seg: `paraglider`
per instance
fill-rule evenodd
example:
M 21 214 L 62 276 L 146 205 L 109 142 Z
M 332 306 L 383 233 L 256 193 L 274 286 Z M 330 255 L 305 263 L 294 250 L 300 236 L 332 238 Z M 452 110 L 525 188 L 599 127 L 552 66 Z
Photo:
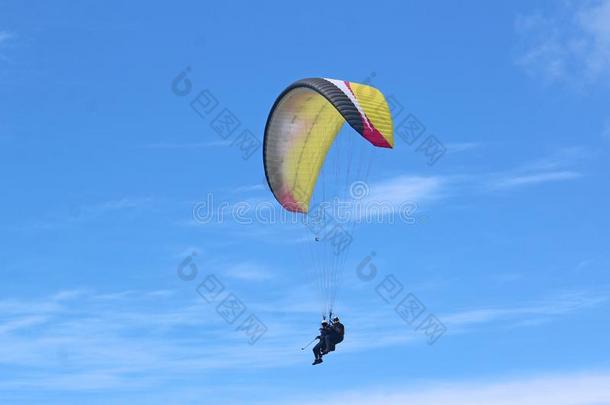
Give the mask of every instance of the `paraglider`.
M 331 328 L 326 320 L 323 320 L 319 329 L 319 335 L 314 339 L 318 339 L 319 341 L 312 350 L 315 358 L 312 365 L 316 365 L 323 362 L 322 358 L 323 354 L 327 353 L 327 347 L 328 349 L 327 341 L 331 332 Z
M 314 354 L 314 361 L 311 365 L 317 365 L 323 362 L 322 356 L 327 354 L 335 350 L 335 346 L 343 341 L 344 337 L 345 329 L 344 325 L 340 321 L 338 317 L 334 317 L 330 323 L 324 319 L 319 330 L 320 334 L 313 340 L 319 340 L 312 350 Z
M 336 210 L 347 202 L 362 202 L 363 192 L 354 192 L 352 184 L 365 184 L 370 168 L 370 159 L 367 159 L 371 144 L 379 148 L 394 148 L 393 124 L 388 104 L 383 94 L 375 88 L 367 85 L 347 81 L 321 78 L 310 78 L 297 81 L 289 86 L 277 97 L 266 123 L 263 148 L 263 161 L 267 183 L 275 198 L 285 210 L 301 215 L 307 231 L 314 234 L 310 244 L 311 268 L 315 273 L 320 297 L 322 318 L 331 319 L 343 267 L 358 215 L 342 215 Z M 337 319 L 331 326 L 326 320 L 320 329 L 319 343 L 314 347 L 315 364 L 322 363 L 322 355 L 333 350 L 335 345 L 343 340 L 344 326 Z M 339 134 L 346 121 L 361 137 L 351 133 Z
M 341 323 L 338 317 L 334 317 L 331 322 L 331 330 L 326 339 L 326 348 L 323 354 L 326 354 L 335 350 L 335 346 L 343 341 L 344 337 L 345 329 L 344 325 Z

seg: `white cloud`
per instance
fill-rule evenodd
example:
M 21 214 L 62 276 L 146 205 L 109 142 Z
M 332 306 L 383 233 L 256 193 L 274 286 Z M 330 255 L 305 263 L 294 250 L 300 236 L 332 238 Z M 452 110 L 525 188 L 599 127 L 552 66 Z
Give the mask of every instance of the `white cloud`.
M 244 262 L 232 265 L 231 265 L 222 271 L 222 274 L 235 279 L 243 281 L 266 281 L 273 278 L 273 273 L 266 267 L 256 263 L 250 262 Z
M 265 180 L 265 183 L 255 184 L 253 185 L 241 186 L 233 188 L 232 191 L 236 193 L 245 192 L 253 192 L 267 190 L 268 187 Z M 268 192 L 271 193 L 271 191 Z
M 332 216 L 347 225 L 353 221 L 358 222 L 394 223 L 402 220 L 412 224 L 420 204 L 445 197 L 444 188 L 449 179 L 439 176 L 398 175 L 378 182 L 367 183 L 359 182 L 352 183 L 349 190 L 349 197 L 345 205 L 337 204 L 332 207 L 335 211 Z
M 215 141 L 186 143 L 159 142 L 145 145 L 144 148 L 149 149 L 198 149 L 205 148 L 220 147 L 229 146 L 231 143 L 228 141 L 220 140 Z
M 0 300 L 0 362 L 3 368 L 36 368 L 38 372 L 17 374 L 0 382 L 0 389 L 44 389 L 78 391 L 92 389 L 127 387 L 134 385 L 151 384 L 150 380 L 158 378 L 157 369 L 185 374 L 240 367 L 272 367 L 291 364 L 304 360 L 293 352 L 302 342 L 301 328 L 295 327 L 295 315 L 282 308 L 281 314 L 271 317 L 268 311 L 256 310 L 256 314 L 269 326 L 268 333 L 254 346 L 248 345 L 246 334 L 235 330 L 239 323 L 229 326 L 215 310 L 217 303 L 208 304 L 196 292 L 196 282 L 184 290 L 124 291 L 105 293 L 82 293 L 61 291 L 48 297 L 35 300 Z M 293 326 L 287 329 L 278 325 L 276 317 Z M 84 385 L 78 383 L 83 379 L 88 382 Z M 245 299 L 246 305 L 256 307 Z M 159 300 L 165 300 L 161 307 Z
M 87 293 L 87 290 L 81 289 L 77 289 L 75 290 L 64 290 L 60 291 L 52 296 L 51 299 L 55 301 L 67 301 L 79 298 Z
M 488 181 L 490 189 L 510 189 L 522 186 L 533 185 L 551 182 L 567 181 L 576 179 L 582 177 L 582 173 L 575 169 L 580 163 L 594 156 L 592 152 L 582 147 L 569 147 L 560 149 L 549 155 L 520 166 L 512 170 L 491 175 Z
M 14 35 L 6 31 L 0 31 L 0 45 L 1 45 L 11 39 L 14 38 Z
M 577 16 L 577 20 L 579 25 L 585 33 L 589 35 L 588 51 L 585 55 L 587 59 L 585 62 L 589 76 L 596 77 L 602 75 L 607 74 L 610 69 L 610 1 L 605 0 L 593 3 L 597 5 L 587 8 L 581 9 Z
M 518 168 L 525 171 L 530 170 L 530 171 L 561 170 L 567 167 L 573 166 L 594 157 L 595 153 L 585 147 L 575 146 L 570 147 L 566 147 L 555 150 L 553 153 L 528 163 Z
M 602 138 L 606 141 L 610 141 L 610 120 L 607 120 L 604 124 L 602 131 Z
M 464 327 L 475 324 L 488 323 L 498 321 L 516 320 L 519 324 L 523 326 L 534 320 L 538 320 L 542 318 L 564 315 L 588 308 L 592 308 L 603 304 L 608 301 L 608 297 L 604 294 L 598 294 L 587 292 L 568 292 L 536 302 L 532 304 L 518 307 L 502 308 L 488 308 L 467 310 L 450 314 L 441 315 L 442 320 L 449 328 L 456 327 Z
M 18 230 L 49 230 L 82 223 L 95 220 L 105 216 L 115 215 L 120 212 L 138 212 L 151 207 L 153 203 L 153 199 L 148 197 L 136 198 L 131 198 L 125 197 L 120 199 L 104 201 L 97 203 L 87 205 L 73 206 L 69 212 L 54 213 L 47 215 L 35 220 L 29 221 L 17 227 Z
M 593 83 L 610 77 L 610 23 L 610 0 L 578 2 L 567 3 L 553 15 L 544 16 L 539 14 L 518 17 L 516 23 L 516 29 L 522 40 L 522 48 L 516 62 L 530 73 L 551 82 L 562 81 L 580 85 L 584 82 Z
M 269 328 L 265 336 L 253 346 L 247 344 L 247 337 L 235 330 L 237 325 L 227 325 L 217 312 L 215 303 L 207 304 L 196 292 L 197 283 L 186 284 L 179 290 L 143 291 L 132 290 L 101 294 L 97 293 L 61 292 L 34 301 L 0 300 L 0 362 L 3 368 L 37 369 L 37 373 L 22 373 L 0 381 L 0 389 L 13 389 L 75 391 L 143 386 L 152 386 L 175 372 L 182 375 L 197 374 L 223 369 L 284 367 L 308 361 L 311 354 L 297 351 L 309 339 L 315 311 L 309 286 L 304 285 L 289 290 L 270 290 L 271 297 L 262 302 L 252 302 L 246 297 L 241 297 L 251 312 L 256 314 Z M 340 315 L 349 327 L 349 337 L 336 354 L 338 358 L 373 348 L 425 344 L 425 336 L 418 332 L 409 330 L 391 307 L 363 303 L 361 308 L 344 308 Z M 602 298 L 583 294 L 565 294 L 558 297 L 540 302 L 527 308 L 479 310 L 475 309 L 439 318 L 448 325 L 450 334 L 461 328 L 464 334 L 469 325 L 505 320 L 532 322 L 534 315 L 555 316 L 589 308 L 601 302 Z M 367 298 L 379 304 L 379 298 L 373 293 Z
M 492 173 L 434 176 L 399 175 L 377 183 L 371 183 L 368 187 L 368 195 L 362 201 L 363 206 L 377 202 L 383 202 L 397 209 L 403 202 L 430 202 L 446 198 L 454 194 L 458 186 L 466 187 L 483 184 L 486 191 L 553 182 L 574 180 L 584 175 L 578 170 L 578 166 L 594 157 L 595 153 L 586 148 L 578 146 L 572 146 L 558 149 L 546 156 L 526 163 L 505 171 Z M 466 150 L 477 147 L 477 144 L 459 144 L 455 148 Z
M 12 39 L 14 39 L 15 35 L 9 32 L 5 31 L 0 31 L 0 48 L 4 48 Z M 4 54 L 0 53 L 0 60 L 6 61 L 10 61 L 9 60 Z M 2 140 L 1 136 L 0 140 Z
M 594 153 L 586 148 L 576 146 L 561 148 L 546 156 L 505 171 L 493 173 L 435 176 L 399 175 L 380 182 L 368 184 L 368 194 L 360 202 L 363 209 L 376 203 L 382 203 L 393 208 L 392 213 L 399 211 L 402 203 L 409 202 L 421 203 L 434 202 L 451 196 L 458 192 L 458 186 L 465 190 L 473 186 L 478 187 L 483 184 L 483 191 L 487 192 L 502 189 L 513 189 L 517 187 L 547 183 L 573 180 L 584 176 L 577 168 L 583 162 L 594 157 Z M 476 144 L 465 144 L 464 150 L 477 147 Z
M 418 202 L 432 200 L 440 197 L 442 188 L 446 181 L 444 178 L 437 176 L 428 176 L 430 177 L 407 175 L 400 175 L 380 182 L 371 184 L 369 187 L 370 192 L 366 198 L 366 202 L 385 202 L 394 206 L 398 206 L 404 202 L 413 201 Z
M 468 151 L 475 149 L 481 146 L 479 143 L 473 142 L 463 142 L 459 143 L 449 143 L 445 145 L 448 153 L 456 153 Z
M 29 328 L 29 327 L 41 324 L 47 321 L 48 317 L 44 316 L 26 316 L 21 318 L 13 320 L 8 321 L 0 324 L 0 335 L 2 335 L 11 332 L 15 332 L 16 330 Z
M 352 405 L 404 405 L 428 405 L 432 404 L 453 405 L 515 405 L 597 405 L 610 404 L 610 373 L 578 373 L 549 376 L 524 377 L 494 381 L 430 382 L 421 381 L 399 388 L 361 388 L 346 392 L 341 392 L 329 397 L 326 395 L 322 402 L 335 403 L 346 403 Z M 299 405 L 319 404 L 321 399 L 317 398 L 309 400 L 293 401 L 292 404 Z
M 508 188 L 518 186 L 529 185 L 549 182 L 570 180 L 578 178 L 582 176 L 580 173 L 572 171 L 557 171 L 553 172 L 549 172 L 523 175 L 517 175 L 510 177 L 504 178 L 495 184 L 496 187 L 501 188 Z

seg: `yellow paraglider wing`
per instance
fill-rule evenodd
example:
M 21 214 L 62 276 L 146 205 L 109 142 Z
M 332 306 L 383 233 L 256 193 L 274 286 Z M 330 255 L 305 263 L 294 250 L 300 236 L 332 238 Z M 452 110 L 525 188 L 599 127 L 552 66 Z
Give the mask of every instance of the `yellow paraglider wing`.
M 393 137 L 393 126 L 390 111 L 384 96 L 379 90 L 367 85 L 330 79 L 313 78 L 301 80 L 294 83 L 280 94 L 271 111 L 266 125 L 263 150 L 265 171 L 268 183 L 278 202 L 287 210 L 297 212 L 308 212 L 313 191 L 325 158 L 342 126 L 346 122 L 368 141 L 378 147 L 392 148 L 394 144 Z

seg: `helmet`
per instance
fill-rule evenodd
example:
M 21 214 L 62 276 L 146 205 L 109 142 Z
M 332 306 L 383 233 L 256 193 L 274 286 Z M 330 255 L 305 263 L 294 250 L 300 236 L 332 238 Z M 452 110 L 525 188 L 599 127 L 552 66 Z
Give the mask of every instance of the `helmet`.
M 331 320 L 334 322 L 338 322 L 339 320 L 340 319 L 336 316 Z
M 321 323 L 323 325 L 328 324 L 328 321 L 324 319 Z

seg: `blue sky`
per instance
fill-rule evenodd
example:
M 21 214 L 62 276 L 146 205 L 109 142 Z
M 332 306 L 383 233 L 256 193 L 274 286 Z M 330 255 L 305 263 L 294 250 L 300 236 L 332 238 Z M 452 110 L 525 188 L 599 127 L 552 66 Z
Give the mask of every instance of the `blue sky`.
M 610 136 L 610 1 L 578 2 L 372 2 L 225 5 L 188 2 L 163 6 L 146 3 L 0 2 L 0 10 L 0 212 L 0 400 L 4 403 L 130 403 L 136 399 L 149 403 L 266 403 L 307 404 L 327 399 L 356 404 L 610 404 L 609 313 L 610 306 L 608 185 Z M 397 137 L 396 148 L 375 161 L 369 183 L 371 195 L 397 205 L 416 202 L 415 221 L 363 225 L 354 236 L 337 306 L 348 332 L 345 340 L 322 366 L 311 367 L 311 353 L 299 348 L 314 336 L 319 318 L 315 294 L 302 257 L 304 228 L 290 224 L 242 223 L 229 216 L 203 224 L 192 212 L 210 196 L 229 207 L 274 202 L 264 183 L 260 151 L 246 159 L 233 138 L 223 139 L 209 126 L 215 115 L 198 116 L 189 103 L 204 89 L 240 120 L 240 127 L 261 140 L 267 115 L 276 96 L 291 82 L 308 76 L 370 82 L 400 104 L 395 126 L 412 113 L 448 150 L 433 166 L 422 152 Z M 418 299 L 448 328 L 433 345 L 379 296 L 375 287 L 390 274 Z M 212 276 L 224 289 L 219 299 L 233 293 L 247 307 L 241 319 L 230 325 L 198 293 L 198 285 Z M 251 313 L 266 325 L 266 333 L 253 345 L 237 327 Z M 379 276 L 369 283 L 358 279 L 356 269 L 372 251 Z M 187 68 L 192 92 L 181 97 L 172 91 L 172 81 Z M 176 268 L 189 257 L 197 269 L 193 281 L 179 279 Z

